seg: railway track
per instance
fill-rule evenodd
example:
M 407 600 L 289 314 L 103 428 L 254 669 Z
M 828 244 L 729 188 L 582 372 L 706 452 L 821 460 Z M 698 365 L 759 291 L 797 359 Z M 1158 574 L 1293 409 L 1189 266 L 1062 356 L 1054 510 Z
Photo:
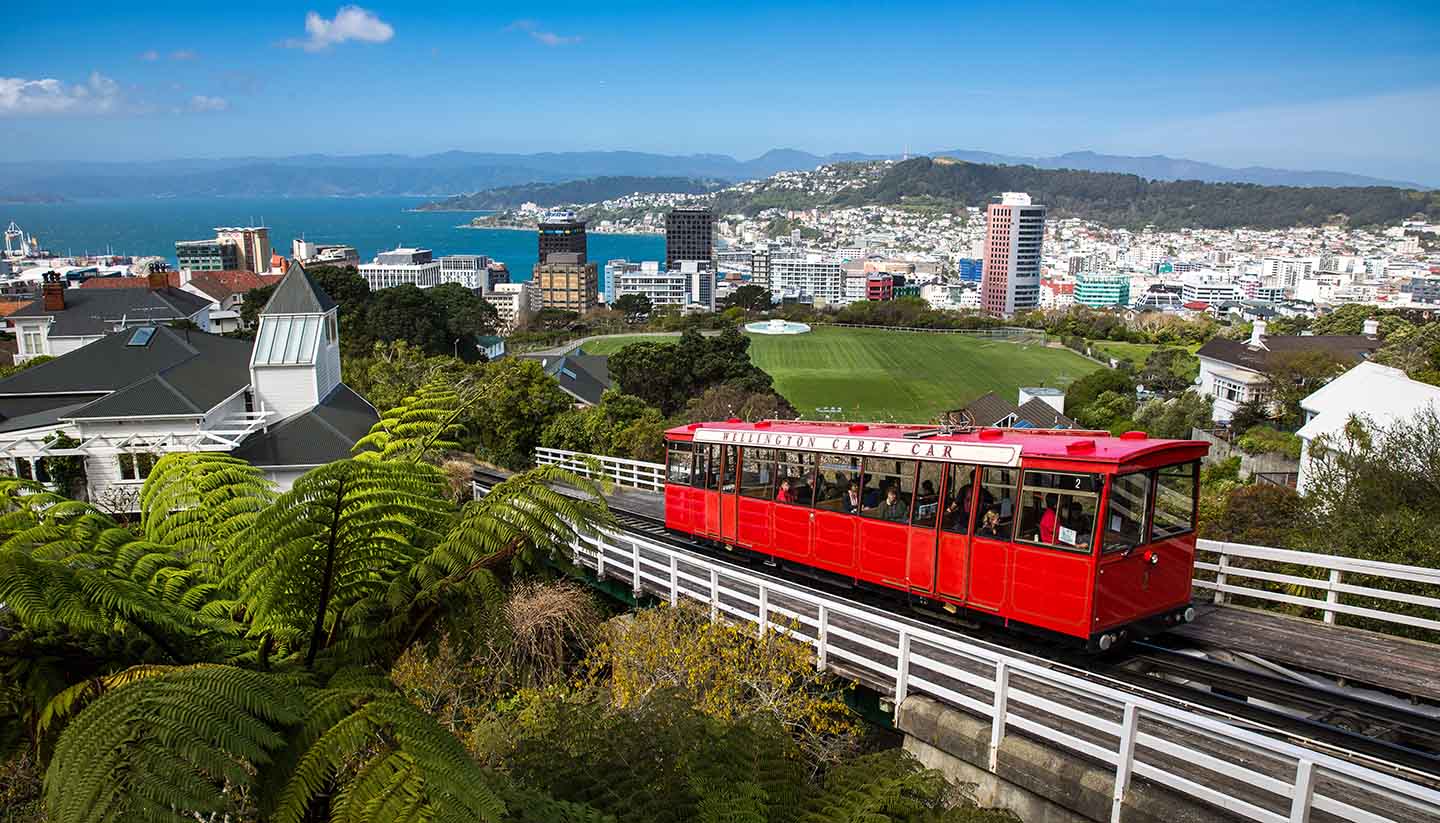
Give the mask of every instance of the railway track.
M 1440 790 L 1440 718 L 1333 688 L 1296 681 L 1207 658 L 1199 658 L 1149 642 L 1134 642 L 1107 655 L 1092 655 L 1016 632 L 957 620 L 942 612 L 918 607 L 903 594 L 876 587 L 844 585 L 799 565 L 769 562 L 761 555 L 726 550 L 671 532 L 655 517 L 611 504 L 612 513 L 621 528 L 756 575 L 820 590 L 826 594 L 885 611 L 888 617 L 932 629 L 938 628 L 963 635 L 965 639 L 1049 667 L 1063 667 L 1069 674 L 1134 691 L 1186 710 L 1196 711 L 1269 736 L 1308 746 Z M 498 483 L 504 475 L 478 470 Z

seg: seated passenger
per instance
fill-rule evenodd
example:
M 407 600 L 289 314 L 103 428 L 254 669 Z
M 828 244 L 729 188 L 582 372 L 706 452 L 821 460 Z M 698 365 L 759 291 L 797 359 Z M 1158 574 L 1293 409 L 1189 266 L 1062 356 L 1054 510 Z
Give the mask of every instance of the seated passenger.
M 936 491 L 933 483 L 929 480 L 924 480 L 921 485 L 920 493 L 922 497 L 933 499 L 936 497 Z
M 1093 521 L 1084 512 L 1082 504 L 1078 501 L 1073 501 L 1066 507 L 1065 515 L 1062 519 L 1062 525 L 1072 530 L 1076 533 L 1075 545 L 1082 548 L 1086 548 L 1090 545 L 1093 528 Z
M 796 496 L 795 492 L 792 488 L 792 481 L 790 477 L 786 477 L 781 479 L 775 498 L 776 502 L 787 503 L 796 503 Z
M 1045 496 L 1044 507 L 1039 520 L 1039 541 L 1047 544 L 1055 544 L 1058 524 L 1058 514 L 1057 510 L 1058 496 L 1052 493 Z
M 843 511 L 848 514 L 856 514 L 860 513 L 862 506 L 862 497 L 860 487 L 858 480 L 851 480 L 848 485 L 846 493 L 843 499 Z
M 953 499 L 948 502 L 944 511 L 942 526 L 945 530 L 962 534 L 967 531 L 969 523 L 969 514 L 968 509 L 959 499 Z
M 986 511 L 981 524 L 977 531 L 978 536 L 994 539 L 1002 539 L 1006 536 L 1000 522 L 1000 513 L 993 508 Z
M 875 509 L 876 515 L 879 519 L 896 522 L 904 522 L 908 515 L 908 508 L 905 503 L 900 500 L 898 489 L 895 485 L 889 485 L 886 490 L 884 501 Z

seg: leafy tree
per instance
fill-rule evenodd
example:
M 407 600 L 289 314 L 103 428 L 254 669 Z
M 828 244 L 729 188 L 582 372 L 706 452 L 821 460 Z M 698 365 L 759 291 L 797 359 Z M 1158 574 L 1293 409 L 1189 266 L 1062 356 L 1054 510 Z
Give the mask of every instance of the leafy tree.
M 687 402 L 712 386 L 730 384 L 749 392 L 773 392 L 771 376 L 751 363 L 748 351 L 751 340 L 732 327 L 728 327 L 715 336 L 705 337 L 693 329 L 685 330 L 677 344 L 642 342 L 625 347 L 609 359 L 610 374 L 624 390 L 659 408 L 665 415 L 672 415 L 683 409 Z
M 1272 426 L 1263 424 L 1252 427 L 1237 439 L 1236 443 L 1242 450 L 1252 454 L 1278 454 L 1298 461 L 1301 455 L 1301 439 L 1293 433 L 1280 431 Z
M 603 394 L 601 403 L 591 408 L 569 410 L 555 417 L 542 431 L 540 444 L 547 447 L 647 460 L 654 459 L 663 453 L 664 420 L 658 411 L 639 398 L 611 388 Z
M 571 327 L 578 320 L 579 316 L 577 312 L 559 309 L 551 307 L 541 309 L 532 320 L 532 327 L 542 330 L 563 330 Z
M 648 296 L 640 293 L 629 293 L 621 296 L 614 301 L 613 308 L 629 318 L 648 316 L 651 312 L 653 307 Z
M 737 288 L 722 301 L 722 307 L 736 307 L 748 311 L 768 311 L 772 306 L 772 294 L 761 286 L 747 284 Z
M 476 336 L 493 334 L 498 324 L 498 313 L 494 306 L 471 290 L 459 284 L 451 283 L 433 287 L 425 291 L 436 310 L 444 319 L 446 331 L 452 342 L 452 351 L 468 361 L 479 359 L 480 353 L 475 344 Z
M 1075 410 L 1077 420 L 1091 429 L 1104 429 L 1116 434 L 1135 429 L 1138 425 L 1134 419 L 1137 409 L 1136 401 L 1133 396 L 1114 391 L 1105 391 L 1093 402 Z
M 1304 414 L 1300 404 L 1304 398 L 1350 367 L 1330 352 L 1319 350 L 1308 350 L 1275 355 L 1267 359 L 1265 394 L 1276 420 L 1283 426 L 1293 430 L 1301 424 Z
M 1192 390 L 1187 390 L 1175 397 L 1167 400 L 1157 398 L 1140 405 L 1134 413 L 1134 424 L 1154 437 L 1189 439 L 1194 428 L 1208 428 L 1211 424 L 1213 400 Z
M 482 379 L 485 372 L 485 365 L 467 363 L 448 354 L 432 355 L 405 341 L 375 342 L 364 356 L 345 356 L 342 362 L 346 384 L 364 397 L 382 413 L 399 405 L 432 380 L 442 380 L 462 392 Z
M 405 341 L 430 354 L 448 354 L 454 351 L 453 338 L 450 334 L 447 322 L 424 291 L 413 285 L 408 284 L 378 290 L 364 310 L 364 326 L 373 339 L 388 341 Z
M 513 358 L 506 358 L 488 366 L 473 408 L 482 456 L 500 465 L 512 468 L 523 468 L 532 462 L 535 447 L 540 444 L 542 432 L 549 421 L 573 407 L 574 401 L 536 361 Z
M 1167 396 L 1171 396 L 1183 392 L 1193 381 L 1187 374 L 1190 364 L 1195 358 L 1183 349 L 1164 347 L 1151 351 L 1137 377 L 1138 382 L 1150 391 Z
M 1431 322 L 1418 326 L 1406 324 L 1391 332 L 1385 339 L 1385 345 L 1374 357 L 1375 362 L 1404 370 L 1412 379 L 1440 386 L 1440 322 Z
M 1229 423 L 1231 431 L 1238 432 L 1244 432 L 1271 419 L 1270 404 L 1262 397 L 1253 397 L 1240 405 L 1233 414 Z
M 734 417 L 750 422 L 768 419 L 792 419 L 798 417 L 798 411 L 782 396 L 774 392 L 754 392 L 729 384 L 721 384 L 710 388 L 687 403 L 680 417 L 685 422 L 699 422 L 725 420 Z

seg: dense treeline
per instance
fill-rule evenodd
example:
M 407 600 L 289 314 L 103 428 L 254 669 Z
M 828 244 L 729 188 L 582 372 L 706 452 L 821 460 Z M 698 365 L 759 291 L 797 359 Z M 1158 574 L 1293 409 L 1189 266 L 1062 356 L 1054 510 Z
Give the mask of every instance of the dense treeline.
M 514 208 L 531 201 L 543 207 L 571 204 L 593 203 L 637 193 L 663 193 L 702 194 L 714 191 L 722 184 L 716 182 L 683 177 L 605 176 L 557 183 L 532 183 L 496 188 L 465 195 L 459 195 L 422 206 L 421 210 L 484 210 Z
M 1311 188 L 1189 181 L 1150 181 L 1135 175 L 1067 170 L 1048 170 L 1025 166 L 987 165 L 924 157 L 896 164 L 876 183 L 835 197 L 835 205 L 897 204 L 916 197 L 932 198 L 967 206 L 983 206 L 1004 191 L 1024 191 L 1050 208 L 1052 217 L 1081 217 L 1114 226 L 1142 227 L 1150 224 L 1162 229 L 1251 227 L 1267 229 L 1321 225 L 1343 215 L 1353 225 L 1385 225 L 1421 212 L 1431 219 L 1440 219 L 1440 193 L 1385 187 L 1343 188 Z

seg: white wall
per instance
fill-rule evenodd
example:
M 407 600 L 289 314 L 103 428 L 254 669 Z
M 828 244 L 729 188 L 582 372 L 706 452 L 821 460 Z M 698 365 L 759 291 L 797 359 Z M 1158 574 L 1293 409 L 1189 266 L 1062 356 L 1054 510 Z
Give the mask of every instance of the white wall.
M 257 410 L 262 408 L 276 413 L 269 419 L 272 423 L 313 407 L 317 402 L 316 367 L 309 365 L 296 366 L 265 366 L 252 368 L 252 386 L 256 394 Z

